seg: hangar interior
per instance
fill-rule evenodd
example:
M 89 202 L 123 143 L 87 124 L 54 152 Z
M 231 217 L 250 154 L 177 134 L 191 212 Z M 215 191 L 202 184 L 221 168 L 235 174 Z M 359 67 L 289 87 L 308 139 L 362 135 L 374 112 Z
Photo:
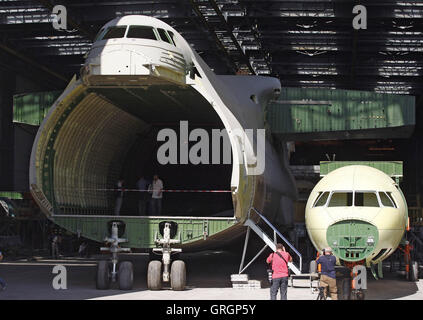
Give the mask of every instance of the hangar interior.
M 15 200 L 19 221 L 3 225 L 2 236 L 16 236 L 33 249 L 45 248 L 47 238 L 39 231 L 49 227 L 28 199 L 28 163 L 32 145 L 37 129 L 49 108 L 74 75 L 79 73 L 87 52 L 101 26 L 113 18 L 125 15 L 140 14 L 159 18 L 178 30 L 216 74 L 262 75 L 278 77 L 283 88 L 279 104 L 291 106 L 290 113 L 283 116 L 287 123 L 272 123 L 274 138 L 287 142 L 290 150 L 290 164 L 300 192 L 295 214 L 296 241 L 306 237 L 304 230 L 304 205 L 313 186 L 320 178 L 316 166 L 321 161 L 404 161 L 404 176 L 401 185 L 408 202 L 410 218 L 415 228 L 423 227 L 423 152 L 422 125 L 423 83 L 421 79 L 423 71 L 423 1 L 372 1 L 367 4 L 367 29 L 356 30 L 352 26 L 352 9 L 360 1 L 328 0 L 273 1 L 228 0 L 90 1 L 65 0 L 61 2 L 67 9 L 67 30 L 58 30 L 52 27 L 53 18 L 51 12 L 57 1 L 43 0 L 0 1 L 0 158 L 0 196 Z M 228 185 L 231 167 L 223 165 L 215 170 L 190 166 L 162 174 L 168 178 L 167 185 L 177 189 L 184 180 L 184 187 L 195 189 L 220 189 Z M 145 137 L 155 134 L 163 125 L 162 113 L 159 109 L 157 114 L 148 114 L 152 119 L 147 120 L 143 114 L 132 114 L 151 125 L 146 133 L 137 137 L 125 157 L 121 158 L 123 170 L 112 175 L 123 175 L 130 185 L 135 183 L 140 161 L 145 159 Z M 389 122 L 377 102 L 373 111 L 363 110 L 373 116 L 383 116 L 379 122 L 368 117 L 363 126 L 354 127 L 351 119 L 361 117 L 350 110 L 347 101 L 386 101 L 381 95 L 390 95 L 395 109 Z M 198 196 L 191 212 L 207 207 L 212 215 L 230 209 L 230 198 L 214 194 Z M 307 116 L 293 110 L 299 106 L 316 108 L 317 120 L 328 134 L 319 136 L 313 133 L 313 123 L 307 124 Z M 204 113 L 195 114 L 193 122 L 222 126 L 217 117 L 204 106 Z M 185 95 L 176 99 L 167 91 L 156 96 L 186 108 L 193 101 Z M 112 93 L 102 93 L 118 107 L 130 114 L 133 101 L 117 102 Z M 348 94 L 328 97 L 323 94 L 353 91 L 366 91 L 379 96 L 360 96 L 352 99 Z M 147 161 L 143 169 L 150 171 L 157 169 L 157 163 Z M 186 195 L 175 194 L 174 211 Z M 340 109 L 349 111 L 336 115 L 335 101 L 342 101 Z M 165 120 L 167 126 L 183 117 L 179 114 Z M 294 126 L 300 122 L 308 126 L 308 132 Z M 415 105 L 415 113 L 408 112 L 409 102 Z M 337 125 L 331 120 L 335 117 L 347 126 Z M 270 105 L 269 114 L 278 111 Z M 128 210 L 136 204 L 127 202 Z M 324 101 L 332 101 L 330 109 Z

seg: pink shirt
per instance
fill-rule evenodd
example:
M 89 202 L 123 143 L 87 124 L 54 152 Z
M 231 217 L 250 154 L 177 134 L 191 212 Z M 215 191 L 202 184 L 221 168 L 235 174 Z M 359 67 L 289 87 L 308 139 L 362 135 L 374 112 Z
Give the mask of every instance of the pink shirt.
M 287 262 L 289 262 L 290 256 L 290 254 L 286 252 L 279 252 L 286 261 L 286 263 L 278 254 L 274 253 L 270 254 L 268 258 L 266 260 L 267 263 L 272 263 L 273 274 L 272 277 L 273 279 L 277 278 L 288 277 L 288 267 Z

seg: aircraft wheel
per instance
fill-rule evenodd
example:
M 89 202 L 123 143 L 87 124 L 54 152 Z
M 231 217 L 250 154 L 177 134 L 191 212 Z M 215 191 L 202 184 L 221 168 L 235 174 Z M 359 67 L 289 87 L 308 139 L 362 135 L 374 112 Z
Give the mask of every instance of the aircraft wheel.
M 172 259 L 172 261 L 180 260 L 181 254 L 179 253 L 173 253 L 171 257 Z
M 147 275 L 147 286 L 149 290 L 160 290 L 162 287 L 162 262 L 157 260 L 154 260 L 149 262 L 148 266 Z
M 172 289 L 176 291 L 181 291 L 185 289 L 186 283 L 186 269 L 185 262 L 181 260 L 177 260 L 172 263 L 171 268 L 171 276 L 170 274 L 171 285 Z
M 409 280 L 415 282 L 416 280 L 417 282 L 419 278 L 418 275 L 419 269 L 418 262 L 412 260 L 410 264 L 409 279 Z
M 110 285 L 110 271 L 109 262 L 105 260 L 104 260 L 97 262 L 96 282 L 96 288 L 100 290 L 104 290 L 109 289 Z
M 118 275 L 119 289 L 122 290 L 132 290 L 133 286 L 133 266 L 132 262 L 128 261 L 124 261 L 119 264 Z

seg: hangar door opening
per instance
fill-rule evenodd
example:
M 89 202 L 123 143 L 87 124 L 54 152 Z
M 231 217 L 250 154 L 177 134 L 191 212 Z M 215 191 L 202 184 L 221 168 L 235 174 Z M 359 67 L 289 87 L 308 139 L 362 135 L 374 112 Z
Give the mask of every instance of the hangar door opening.
M 55 209 L 56 214 L 115 215 L 116 197 L 123 194 L 123 198 L 120 215 L 138 216 L 138 201 L 142 192 L 135 191 L 137 187 L 136 182 L 142 175 L 150 184 L 154 173 L 163 181 L 165 191 L 162 200 L 162 216 L 233 216 L 233 204 L 230 189 L 232 170 L 232 164 L 179 164 L 161 165 L 157 159 L 158 148 L 166 142 L 156 140 L 161 129 L 174 130 L 178 139 L 177 158 L 180 159 L 181 143 L 188 143 L 188 151 L 197 141 L 181 141 L 181 121 L 187 122 L 189 131 L 198 128 L 204 129 L 210 138 L 213 129 L 224 129 L 221 120 L 208 102 L 192 88 L 161 84 L 159 85 L 130 87 L 90 87 L 73 99 L 62 97 L 63 111 L 50 113 L 48 120 L 41 129 L 51 135 L 41 135 L 36 148 L 36 174 L 42 190 Z M 117 189 L 117 181 L 124 178 L 123 191 Z M 151 199 L 151 193 L 144 192 L 147 200 Z M 148 203 L 146 215 L 152 214 Z M 211 138 L 209 144 L 212 151 Z

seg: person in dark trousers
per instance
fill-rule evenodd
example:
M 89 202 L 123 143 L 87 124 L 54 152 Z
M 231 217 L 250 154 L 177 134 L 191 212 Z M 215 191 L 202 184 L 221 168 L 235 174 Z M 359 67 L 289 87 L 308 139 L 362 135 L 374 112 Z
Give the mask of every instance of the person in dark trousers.
M 124 185 L 124 181 L 123 179 L 119 179 L 116 185 L 117 189 L 118 189 L 116 197 L 115 207 L 114 214 L 117 216 L 119 216 L 122 205 L 123 200 L 123 196 L 124 190 L 123 192 Z
M 281 243 L 276 244 L 276 252 L 270 254 L 266 261 L 267 263 L 271 265 L 271 269 L 273 270 L 272 278 L 272 282 L 270 290 L 270 296 L 271 300 L 276 300 L 277 294 L 280 289 L 280 300 L 287 300 L 287 296 L 288 278 L 289 275 L 288 270 L 288 262 L 292 262 L 292 258 Z
M 332 300 L 337 300 L 336 272 L 335 271 L 336 257 L 332 255 L 332 249 L 329 247 L 324 249 L 323 255 L 316 260 L 317 264 L 321 264 L 320 286 L 325 287 L 329 287 L 330 296 Z M 326 290 L 323 291 L 326 297 Z
M 142 216 L 146 215 L 147 199 L 147 193 L 144 191 L 139 191 L 138 204 L 138 213 L 141 217 Z M 136 186 L 138 190 L 147 190 L 148 188 L 148 182 L 142 175 L 138 181 L 137 180 Z
M 88 253 L 87 246 L 88 246 L 86 241 L 83 241 L 80 245 L 78 251 L 78 256 L 81 257 L 88 257 Z
M 151 206 L 152 208 L 152 215 L 155 216 L 159 216 L 161 215 L 162 207 L 162 200 L 163 194 L 162 196 L 162 191 L 164 187 L 162 181 L 156 173 L 153 178 L 153 180 L 149 188 L 151 190 L 152 194 L 151 200 L 152 202 Z
M 1 290 L 5 290 L 7 286 L 5 281 L 1 278 L 0 277 L 0 282 Z M 3 259 L 3 255 L 1 251 L 0 252 L 0 261 L 4 260 Z
M 52 254 L 52 258 L 55 259 L 59 258 L 60 254 L 59 253 L 59 246 L 62 240 L 60 234 L 59 236 L 58 231 L 55 231 L 52 237 L 51 248 Z

